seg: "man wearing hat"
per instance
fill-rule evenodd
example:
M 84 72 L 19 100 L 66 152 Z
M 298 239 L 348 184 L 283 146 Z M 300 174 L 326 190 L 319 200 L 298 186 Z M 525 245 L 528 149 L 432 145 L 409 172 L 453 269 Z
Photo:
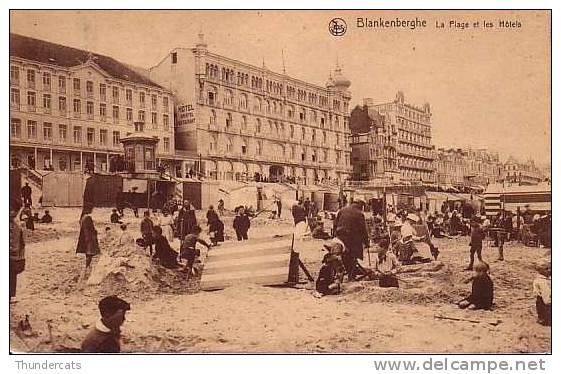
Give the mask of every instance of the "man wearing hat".
M 367 231 L 365 218 L 363 211 L 364 202 L 360 200 L 354 200 L 351 204 L 340 209 L 334 222 L 333 229 L 336 234 L 339 229 L 343 230 L 341 238 L 345 245 L 346 249 L 343 256 L 343 261 L 349 280 L 355 280 L 358 264 L 356 259 L 363 259 L 363 253 L 364 247 L 369 247 L 369 239 Z
M 81 344 L 81 352 L 86 353 L 120 353 L 121 348 L 120 343 L 120 328 L 125 320 L 125 314 L 130 308 L 130 304 L 124 300 L 116 296 L 109 296 L 102 299 L 98 305 L 101 316 L 100 320 L 96 322 L 94 328 L 90 331 Z

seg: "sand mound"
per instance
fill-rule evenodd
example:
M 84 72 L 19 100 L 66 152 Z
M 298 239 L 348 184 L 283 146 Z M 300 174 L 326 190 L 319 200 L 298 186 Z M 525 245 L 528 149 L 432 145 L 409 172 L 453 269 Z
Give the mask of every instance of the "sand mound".
M 25 243 L 29 243 L 44 242 L 51 240 L 59 239 L 62 235 L 55 228 L 46 226 L 42 226 L 35 223 L 35 229 L 33 230 L 24 229 L 24 237 Z
M 175 269 L 167 269 L 153 262 L 149 253 L 141 247 L 133 243 L 119 246 L 113 238 L 108 237 L 101 240 L 102 253 L 93 268 L 86 282 L 87 286 L 98 288 L 101 294 L 116 294 L 130 298 L 149 299 L 159 296 L 162 292 L 171 293 L 190 293 L 195 291 L 198 286 L 198 279 L 188 280 L 186 275 L 181 268 Z

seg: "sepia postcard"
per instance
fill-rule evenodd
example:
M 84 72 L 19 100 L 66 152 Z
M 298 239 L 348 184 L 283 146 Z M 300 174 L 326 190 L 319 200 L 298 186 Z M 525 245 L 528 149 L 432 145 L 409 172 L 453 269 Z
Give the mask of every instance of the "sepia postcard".
M 552 95 L 552 12 L 548 10 L 13 10 L 9 11 L 9 293 L 9 349 L 11 353 L 193 353 L 540 354 L 552 352 L 551 227 Z M 421 370 L 498 370 L 496 362 L 475 369 L 471 362 L 431 362 Z M 72 370 L 77 357 L 70 364 L 27 359 L 18 361 L 17 370 L 51 369 Z M 500 370 L 542 370 L 543 360 L 533 359 Z

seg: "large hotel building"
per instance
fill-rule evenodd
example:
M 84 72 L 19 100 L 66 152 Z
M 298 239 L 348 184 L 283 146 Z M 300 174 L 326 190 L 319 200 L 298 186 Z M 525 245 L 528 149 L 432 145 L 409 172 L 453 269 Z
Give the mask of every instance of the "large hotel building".
M 150 79 L 172 92 L 176 99 L 177 118 L 175 139 L 177 152 L 194 154 L 197 160 L 196 169 L 208 178 L 231 180 L 263 179 L 273 181 L 294 181 L 298 183 L 306 183 L 344 180 L 351 175 L 350 150 L 348 143 L 349 119 L 350 81 L 343 76 L 338 66 L 324 87 L 268 70 L 264 65 L 259 67 L 216 54 L 209 51 L 201 34 L 195 48 L 175 48 L 158 64 L 150 69 Z
M 363 106 L 353 109 L 353 120 L 362 123 L 352 123 L 353 133 L 351 144 L 353 151 L 353 164 L 355 171 L 355 179 L 362 180 L 379 180 L 388 183 L 395 183 L 401 181 L 425 183 L 431 183 L 435 182 L 433 161 L 434 157 L 434 148 L 432 144 L 431 127 L 431 112 L 429 103 L 419 107 L 406 103 L 402 92 L 398 92 L 395 99 L 389 103 L 375 104 L 372 99 L 364 99 Z
M 64 171 L 81 171 L 89 168 L 98 171 L 111 171 L 114 158 L 123 154 L 123 146 L 119 140 L 135 130 L 134 122 L 144 123 L 144 131 L 151 136 L 157 136 L 159 140 L 154 155 L 146 155 L 146 159 L 155 162 L 182 165 L 187 158 L 176 155 L 174 151 L 174 99 L 170 91 L 153 82 L 133 68 L 106 56 L 10 33 L 10 158 L 12 167 L 27 167 L 32 169 Z

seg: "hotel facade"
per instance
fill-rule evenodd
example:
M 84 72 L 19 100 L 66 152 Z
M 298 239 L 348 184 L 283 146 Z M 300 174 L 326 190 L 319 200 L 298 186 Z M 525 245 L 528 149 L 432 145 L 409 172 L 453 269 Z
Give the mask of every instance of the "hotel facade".
M 176 48 L 163 58 L 161 62 L 150 69 L 150 79 L 172 92 L 176 99 L 176 151 L 197 155 L 197 170 L 207 178 L 223 180 L 250 180 L 289 181 L 303 184 L 316 182 L 343 181 L 351 175 L 349 137 L 349 102 L 351 95 L 348 89 L 351 83 L 342 73 L 338 66 L 324 87 L 293 78 L 284 73 L 271 72 L 265 65 L 259 67 L 210 52 L 201 33 L 195 48 Z
M 168 90 L 151 81 L 136 70 L 110 57 L 10 33 L 10 166 L 41 170 L 70 171 L 83 171 L 87 169 L 104 172 L 111 171 L 115 158 L 124 154 L 120 139 L 135 131 L 134 123 L 142 123 L 146 135 L 159 137 L 155 154 L 147 155 L 147 159 L 157 163 L 180 165 L 186 161 L 174 153 L 174 98 Z
M 364 169 L 362 158 L 367 157 L 373 161 L 369 179 L 381 179 L 388 183 L 406 182 L 411 183 L 435 183 L 434 164 L 434 148 L 432 144 L 431 127 L 431 113 L 429 104 L 424 104 L 422 108 L 406 103 L 403 92 L 398 92 L 394 101 L 376 105 L 371 98 L 363 99 L 363 107 L 357 107 L 353 111 L 362 111 L 364 115 L 359 114 L 353 118 L 358 119 L 367 115 L 373 123 L 369 128 L 363 125 L 351 124 L 351 128 L 355 128 L 358 130 L 353 134 L 352 147 L 358 151 L 367 142 L 371 142 L 370 151 L 353 156 L 355 175 L 364 176 L 363 170 L 357 170 L 357 166 Z

